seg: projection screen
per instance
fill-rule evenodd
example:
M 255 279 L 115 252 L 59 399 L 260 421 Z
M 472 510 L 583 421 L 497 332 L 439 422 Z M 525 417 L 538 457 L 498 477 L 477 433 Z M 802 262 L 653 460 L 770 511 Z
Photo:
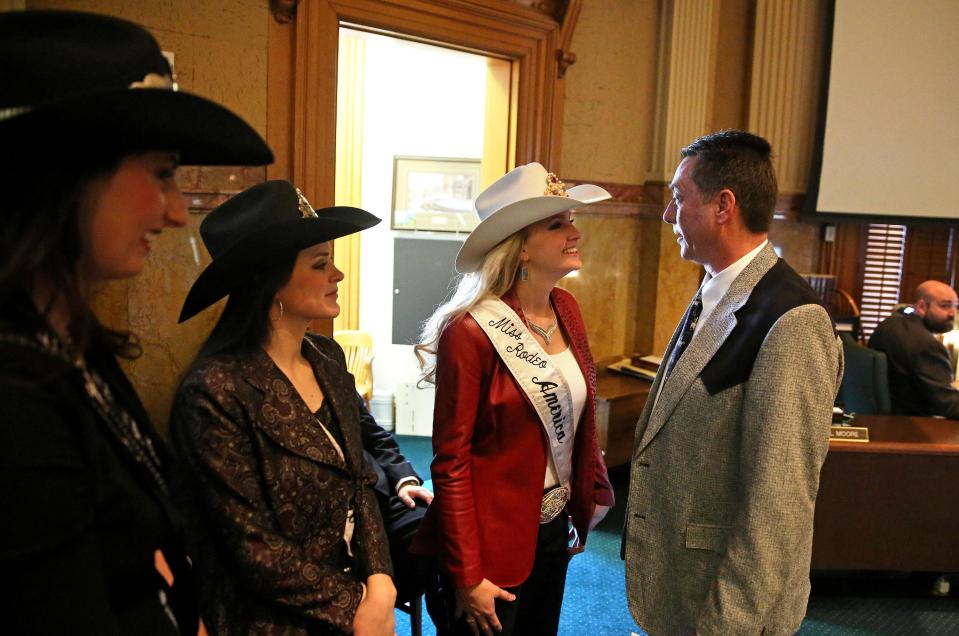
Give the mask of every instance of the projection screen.
M 811 213 L 959 219 L 959 0 L 835 0 L 824 104 L 820 117 L 820 155 L 814 159 L 806 211 Z

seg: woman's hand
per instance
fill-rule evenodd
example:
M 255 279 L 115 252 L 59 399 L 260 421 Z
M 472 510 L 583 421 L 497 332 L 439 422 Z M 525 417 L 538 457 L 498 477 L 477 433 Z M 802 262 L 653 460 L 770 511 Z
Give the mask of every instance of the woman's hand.
M 396 598 L 396 591 L 391 578 L 384 574 L 373 574 L 366 580 L 366 592 L 357 609 L 353 622 L 353 634 L 357 636 L 395 636 L 395 625 L 394 606 Z
M 479 584 L 466 588 L 457 588 L 455 592 L 457 605 L 455 614 L 457 618 L 462 614 L 466 613 L 466 620 L 474 635 L 484 634 L 490 636 L 495 632 L 502 631 L 502 627 L 495 612 L 495 599 L 500 599 L 511 602 L 515 600 L 515 596 L 484 578 Z
M 402 486 L 398 492 L 398 496 L 405 505 L 412 509 L 416 507 L 415 499 L 419 499 L 428 505 L 433 501 L 433 493 L 429 490 L 421 485 L 417 485 L 413 482 L 409 482 Z
M 589 529 L 591 530 L 603 520 L 608 512 L 610 508 L 609 506 L 600 505 L 596 504 L 594 508 L 593 514 L 589 524 Z

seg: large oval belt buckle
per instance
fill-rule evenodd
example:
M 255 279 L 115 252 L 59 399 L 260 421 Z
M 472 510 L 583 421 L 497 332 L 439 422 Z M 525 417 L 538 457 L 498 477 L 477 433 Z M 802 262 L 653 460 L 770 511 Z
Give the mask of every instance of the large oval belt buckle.
M 554 520 L 564 509 L 570 498 L 570 489 L 564 486 L 557 486 L 544 493 L 541 504 L 540 519 L 540 524 L 546 524 Z

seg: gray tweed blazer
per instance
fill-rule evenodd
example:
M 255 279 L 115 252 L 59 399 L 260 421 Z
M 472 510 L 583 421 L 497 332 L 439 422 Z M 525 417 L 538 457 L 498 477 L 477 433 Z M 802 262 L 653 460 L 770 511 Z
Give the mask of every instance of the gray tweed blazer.
M 827 451 L 831 411 L 842 374 L 842 351 L 828 314 L 808 285 L 767 245 L 736 279 L 693 338 L 656 400 L 649 400 L 637 424 L 624 541 L 628 603 L 635 621 L 653 636 L 680 635 L 792 634 L 798 630 L 807 607 L 814 507 L 822 464 Z M 661 369 L 649 395 L 656 396 L 663 381 Z M 668 359 L 679 333 L 669 343 L 664 359 Z

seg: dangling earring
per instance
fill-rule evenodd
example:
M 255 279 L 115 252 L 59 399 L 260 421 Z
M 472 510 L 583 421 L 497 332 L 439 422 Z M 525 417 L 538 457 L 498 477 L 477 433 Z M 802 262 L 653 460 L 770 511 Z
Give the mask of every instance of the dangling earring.
M 275 318 L 270 318 L 271 322 L 275 322 L 282 318 L 284 311 L 284 309 L 282 301 L 278 299 L 276 299 L 277 304 L 278 303 L 280 311 L 279 315 Z
M 529 281 L 529 276 L 528 268 L 524 263 L 520 269 L 520 281 Z

